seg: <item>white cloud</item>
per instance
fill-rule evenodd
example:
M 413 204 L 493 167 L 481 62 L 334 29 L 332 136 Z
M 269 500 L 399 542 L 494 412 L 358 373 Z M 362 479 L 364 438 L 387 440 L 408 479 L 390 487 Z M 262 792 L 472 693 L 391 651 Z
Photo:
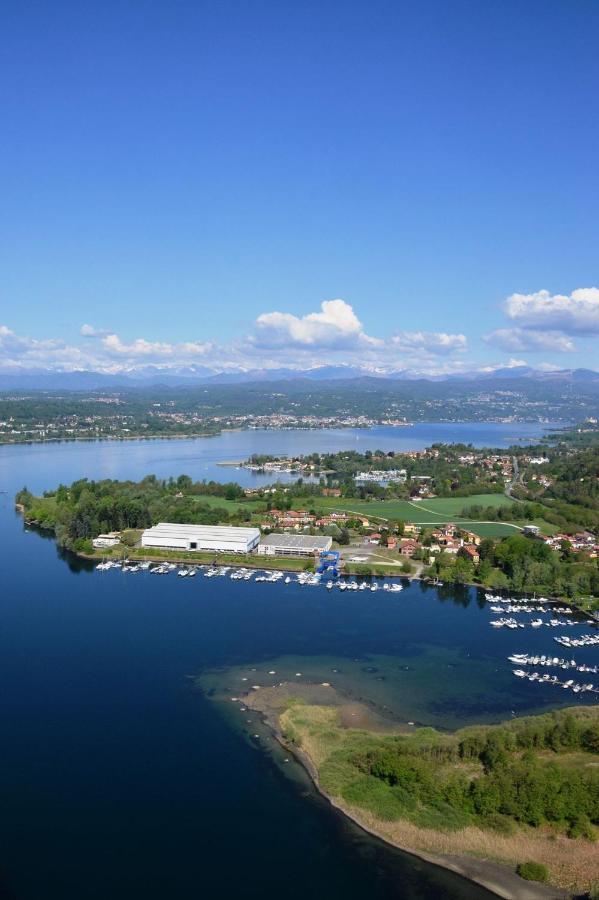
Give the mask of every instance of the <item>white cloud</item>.
M 488 334 L 483 336 L 483 340 L 489 344 L 511 352 L 541 351 L 550 352 L 572 352 L 577 349 L 570 337 L 557 331 L 543 331 L 516 327 L 514 328 L 498 329 Z
M 150 342 L 143 338 L 139 338 L 129 343 L 124 343 L 117 334 L 111 333 L 102 338 L 101 343 L 104 350 L 111 356 L 133 359 L 142 358 L 156 358 L 173 357 L 174 348 L 172 344 L 160 342 Z
M 39 367 L 43 366 L 66 367 L 75 367 L 80 363 L 84 356 L 79 348 L 67 345 L 64 341 L 57 339 L 40 340 L 18 335 L 3 324 L 0 328 L 0 363 L 5 366 L 16 367 Z
M 212 343 L 191 341 L 179 343 L 153 342 L 140 337 L 127 344 L 116 334 L 98 330 L 90 326 L 83 326 L 79 332 L 87 339 L 82 346 L 71 345 L 59 339 L 41 340 L 17 335 L 5 325 L 0 325 L 0 364 L 5 368 L 53 368 L 65 370 L 93 369 L 100 371 L 116 371 L 137 365 L 159 362 L 175 365 L 186 365 L 209 356 L 215 348 Z
M 299 362 L 317 365 L 323 362 L 322 352 L 341 354 L 346 361 L 388 367 L 409 362 L 423 365 L 440 356 L 446 356 L 467 350 L 467 340 L 465 335 L 423 331 L 402 331 L 387 339 L 377 338 L 366 333 L 360 320 L 351 305 L 341 299 L 323 301 L 319 311 L 301 317 L 276 311 L 262 314 L 256 320 L 254 333 L 246 339 L 245 350 L 253 356 L 267 350 L 277 358 L 295 359 Z
M 403 353 L 412 354 L 416 352 L 423 352 L 435 355 L 445 355 L 466 350 L 468 345 L 466 336 L 459 333 L 454 334 L 450 333 L 419 331 L 414 332 L 403 331 L 394 335 L 390 342 L 393 347 Z
M 545 289 L 531 294 L 523 294 L 515 293 L 506 299 L 505 310 L 508 317 L 524 328 L 539 329 L 545 331 L 561 331 L 567 334 L 599 334 L 599 288 L 592 287 L 573 290 L 570 295 L 552 294 Z
M 301 317 L 277 311 L 261 314 L 256 321 L 256 333 L 248 339 L 255 347 L 266 348 L 286 347 L 340 349 L 381 346 L 383 342 L 366 334 L 352 307 L 341 298 L 322 302 L 320 311 Z
M 80 329 L 80 334 L 84 337 L 94 338 L 95 337 L 100 337 L 107 334 L 105 330 L 97 328 L 89 324 L 83 324 Z

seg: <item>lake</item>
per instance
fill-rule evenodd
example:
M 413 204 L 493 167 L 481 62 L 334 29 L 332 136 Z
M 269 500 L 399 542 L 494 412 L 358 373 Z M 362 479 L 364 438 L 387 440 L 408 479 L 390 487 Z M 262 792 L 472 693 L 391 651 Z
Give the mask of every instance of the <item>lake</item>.
M 69 482 L 89 474 L 95 478 L 136 478 L 151 473 L 163 477 L 185 473 L 199 480 L 236 481 L 246 487 L 271 482 L 273 477 L 241 468 L 217 465 L 225 461 L 244 461 L 254 454 L 287 455 L 315 452 L 338 452 L 346 449 L 395 451 L 422 449 L 436 442 L 464 442 L 479 447 L 508 447 L 516 443 L 528 443 L 541 437 L 553 426 L 538 423 L 417 423 L 406 427 L 377 426 L 369 429 L 328 429 L 250 430 L 228 431 L 216 436 L 196 439 L 67 442 L 52 444 L 8 445 L 0 446 L 0 491 L 10 483 L 14 488 L 16 473 L 22 473 L 32 491 L 55 487 L 61 480 Z M 282 474 L 280 480 L 296 477 Z
M 516 681 L 505 658 L 510 652 L 556 648 L 549 628 L 515 633 L 489 628 L 489 609 L 475 589 L 424 589 L 416 583 L 397 595 L 340 592 L 289 585 L 265 585 L 198 576 L 193 579 L 93 572 L 91 566 L 60 554 L 53 541 L 27 529 L 13 509 L 13 495 L 24 483 L 36 492 L 82 476 L 136 478 L 151 472 L 257 483 L 255 474 L 216 466 L 217 460 L 242 458 L 252 453 L 348 446 L 349 432 L 237 432 L 209 440 L 43 445 L 0 448 L 0 506 L 2 614 L 0 625 L 0 707 L 2 762 L 0 769 L 0 897 L 18 900 L 95 900 L 101 898 L 225 898 L 279 896 L 382 900 L 428 898 L 481 900 L 491 895 L 455 876 L 386 847 L 343 819 L 315 794 L 299 766 L 283 767 L 267 735 L 234 722 L 234 710 L 223 709 L 194 687 L 194 676 L 240 667 L 293 669 L 316 679 L 335 668 L 343 690 L 369 698 L 395 715 L 448 728 L 472 720 L 495 720 L 565 702 L 552 688 Z M 378 429 L 355 436 L 363 447 L 400 448 L 418 437 L 399 428 L 386 435 Z M 483 443 L 513 442 L 517 427 L 488 426 L 494 437 L 480 436 Z M 587 663 L 597 663 L 595 650 L 580 651 Z

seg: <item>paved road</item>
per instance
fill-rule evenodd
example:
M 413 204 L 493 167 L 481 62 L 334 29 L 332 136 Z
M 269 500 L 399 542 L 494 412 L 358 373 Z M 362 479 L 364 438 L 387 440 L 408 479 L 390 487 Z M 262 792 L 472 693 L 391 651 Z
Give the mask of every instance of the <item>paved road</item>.
M 513 495 L 513 490 L 516 485 L 522 485 L 522 474 L 519 469 L 517 457 L 512 457 L 513 471 L 514 472 L 512 480 L 506 485 L 505 494 L 508 498 L 515 502 L 523 502 L 518 498 Z

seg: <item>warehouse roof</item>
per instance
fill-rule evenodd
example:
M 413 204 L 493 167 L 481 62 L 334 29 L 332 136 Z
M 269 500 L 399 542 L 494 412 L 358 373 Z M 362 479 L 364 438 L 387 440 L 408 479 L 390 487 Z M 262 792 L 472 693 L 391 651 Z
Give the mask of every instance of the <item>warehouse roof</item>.
M 329 550 L 332 544 L 332 538 L 329 536 L 314 536 L 289 533 L 274 533 L 264 537 L 261 541 L 261 546 L 266 546 L 314 550 Z
M 145 530 L 144 534 L 151 534 L 157 537 L 161 536 L 172 535 L 183 537 L 195 537 L 199 535 L 205 539 L 226 537 L 232 539 L 244 540 L 253 539 L 259 534 L 259 530 L 255 528 L 227 526 L 173 523 L 158 523 L 157 525 Z

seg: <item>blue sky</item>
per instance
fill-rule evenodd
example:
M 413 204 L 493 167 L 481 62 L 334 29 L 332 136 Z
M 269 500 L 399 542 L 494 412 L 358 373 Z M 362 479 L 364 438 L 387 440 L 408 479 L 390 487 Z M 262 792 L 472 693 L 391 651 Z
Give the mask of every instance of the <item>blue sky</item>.
M 153 363 L 215 367 L 355 362 L 374 367 L 443 371 L 524 360 L 533 365 L 599 367 L 599 252 L 598 179 L 599 5 L 593 0 L 530 0 L 522 2 L 276 2 L 32 3 L 4 2 L 0 67 L 0 367 L 119 368 Z

